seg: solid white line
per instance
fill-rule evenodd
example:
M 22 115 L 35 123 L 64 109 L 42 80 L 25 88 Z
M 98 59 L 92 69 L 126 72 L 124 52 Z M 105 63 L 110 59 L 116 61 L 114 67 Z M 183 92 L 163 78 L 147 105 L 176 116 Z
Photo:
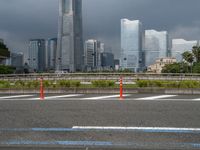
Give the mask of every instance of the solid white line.
M 121 96 L 117 95 L 111 95 L 107 96 L 103 96 L 97 97 L 83 98 L 83 100 L 97 100 L 111 98 L 119 98 Z M 122 95 L 125 97 L 130 96 L 128 95 Z
M 165 127 L 112 127 L 96 126 L 74 126 L 71 128 L 76 129 L 95 130 L 157 130 L 170 131 L 168 130 L 173 131 L 200 131 L 200 128 L 181 128 Z
M 176 95 L 162 95 L 158 96 L 154 96 L 142 98 L 138 98 L 137 100 L 154 100 L 164 98 L 168 98 L 178 96 Z
M 80 94 L 73 94 L 69 95 L 65 95 L 57 96 L 53 96 L 45 97 L 45 100 L 50 100 L 58 98 L 68 98 L 72 97 L 83 96 Z M 40 100 L 40 98 L 33 98 L 31 99 L 27 99 L 30 100 Z
M 17 98 L 30 97 L 34 95 L 15 95 L 13 96 L 8 96 L 0 97 L 0 99 L 4 99 Z

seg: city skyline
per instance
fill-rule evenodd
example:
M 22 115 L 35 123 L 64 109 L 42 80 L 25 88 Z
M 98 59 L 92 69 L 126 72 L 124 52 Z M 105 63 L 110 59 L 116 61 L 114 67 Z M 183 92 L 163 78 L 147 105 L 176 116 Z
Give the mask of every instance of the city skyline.
M 119 57 L 120 44 L 119 46 L 120 36 L 120 27 L 119 23 L 121 18 L 138 19 L 145 25 L 145 29 L 152 29 L 169 31 L 169 34 L 174 38 L 183 38 L 187 40 L 196 40 L 200 39 L 200 30 L 199 28 L 200 20 L 197 14 L 198 9 L 194 9 L 198 6 L 199 1 L 194 0 L 190 1 L 182 0 L 175 0 L 172 2 L 166 0 L 161 2 L 157 0 L 146 1 L 144 0 L 139 1 L 137 0 L 115 1 L 111 0 L 106 3 L 113 4 L 115 7 L 109 10 L 109 6 L 105 5 L 105 0 L 83 0 L 83 8 L 84 28 L 84 40 L 91 38 L 99 39 L 107 45 L 110 45 L 115 52 Z M 37 5 L 37 2 L 31 0 L 27 1 L 21 0 L 17 3 L 13 2 L 11 5 L 9 1 L 1 1 L 0 18 L 5 20 L 0 25 L 0 32 L 1 38 L 5 39 L 7 45 L 13 50 L 27 52 L 28 39 L 37 38 L 46 38 L 56 37 L 57 33 L 58 7 L 58 1 L 52 0 L 42 0 L 41 5 L 37 7 L 37 12 L 29 6 L 33 6 Z M 184 8 L 179 5 L 180 2 L 188 7 L 186 13 Z M 158 11 L 152 9 L 158 6 L 162 11 L 156 10 Z M 21 18 L 17 22 L 15 18 Z M 119 6 L 123 3 L 123 8 Z M 95 8 L 96 9 L 95 13 L 92 13 Z M 101 11 L 103 7 L 105 11 Z M 93 7 L 98 5 L 98 8 Z M 178 13 L 175 12 L 179 9 Z M 155 13 L 159 11 L 159 14 Z M 14 23 L 15 27 L 12 27 Z

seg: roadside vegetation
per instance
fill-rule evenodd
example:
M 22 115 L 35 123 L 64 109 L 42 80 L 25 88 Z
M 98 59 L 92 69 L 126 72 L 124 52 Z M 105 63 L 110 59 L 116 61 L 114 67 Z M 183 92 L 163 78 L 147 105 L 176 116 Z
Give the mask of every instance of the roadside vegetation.
M 44 87 L 47 89 L 57 89 L 78 88 L 82 89 L 91 88 L 112 88 L 119 88 L 119 84 L 115 84 L 117 83 L 115 81 L 107 80 L 96 80 L 91 82 L 91 84 L 81 84 L 81 82 L 77 80 L 56 80 L 58 81 L 45 80 L 43 83 Z M 155 80 L 140 80 L 133 82 L 136 84 L 124 84 L 123 87 L 128 89 L 129 88 L 161 88 L 165 89 L 174 88 L 183 88 L 181 89 L 190 88 L 200 88 L 200 81 L 173 81 Z M 17 81 L 0 81 L 0 89 L 39 89 L 40 87 L 40 81 L 25 81 L 19 80 Z
M 183 88 L 181 89 L 188 88 L 200 88 L 200 82 L 198 81 L 171 81 L 155 80 L 138 80 L 136 84 L 137 84 L 138 87 L 143 88 L 149 87 L 154 88 L 152 87 L 163 88 Z
M 192 50 L 193 51 L 187 51 L 182 54 L 182 58 L 183 58 L 182 62 L 170 64 L 166 65 L 162 70 L 162 73 L 200 73 L 200 46 L 194 46 Z
M 15 70 L 15 68 L 10 66 L 8 66 L 0 65 L 0 74 L 13 74 Z

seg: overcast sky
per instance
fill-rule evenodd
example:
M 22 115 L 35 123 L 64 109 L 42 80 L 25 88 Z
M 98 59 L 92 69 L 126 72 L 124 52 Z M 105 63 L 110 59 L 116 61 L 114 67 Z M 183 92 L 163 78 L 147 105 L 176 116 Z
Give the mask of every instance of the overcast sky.
M 190 40 L 200 39 L 200 15 L 199 10 L 200 4 L 200 0 L 83 0 L 83 9 L 84 39 L 93 38 L 101 40 L 117 54 L 119 53 L 120 45 L 120 18 L 137 19 L 141 20 L 145 29 L 168 30 L 172 38 L 183 38 Z M 32 38 L 51 38 L 57 36 L 58 12 L 58 0 L 0 0 L 0 38 L 4 38 L 7 45 L 13 51 L 21 51 L 26 52 L 28 49 L 28 40 Z

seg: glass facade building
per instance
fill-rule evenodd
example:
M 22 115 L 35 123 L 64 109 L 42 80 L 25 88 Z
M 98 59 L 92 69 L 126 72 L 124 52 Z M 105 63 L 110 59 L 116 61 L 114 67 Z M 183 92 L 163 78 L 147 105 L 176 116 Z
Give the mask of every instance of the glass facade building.
M 11 61 L 11 66 L 18 68 L 23 67 L 24 63 L 24 54 L 22 53 L 11 53 L 11 59 L 10 57 Z
M 39 72 L 45 71 L 46 66 L 45 65 L 45 40 L 43 39 L 32 39 L 34 40 L 30 40 L 29 45 L 29 56 L 28 61 L 29 59 L 29 65 L 33 71 L 41 71 Z
M 83 64 L 83 52 L 84 54 L 82 35 L 82 0 L 59 0 L 59 21 L 58 42 L 58 46 L 56 56 L 56 69 L 59 70 L 73 72 L 77 71 L 82 70 Z
M 187 41 L 183 39 L 173 39 L 172 42 L 172 57 L 176 58 L 177 62 L 181 62 L 182 60 L 182 54 L 186 51 L 192 51 L 193 46 L 197 46 L 198 42 L 199 41 Z
M 144 53 L 145 59 L 145 66 L 148 67 L 150 65 L 154 64 L 157 59 L 159 58 L 163 58 L 167 57 L 168 50 L 169 48 L 168 44 L 169 42 L 168 35 L 167 31 L 159 31 L 161 32 L 154 30 L 146 30 L 145 33 L 144 43 L 144 47 L 145 55 Z
M 121 50 L 120 65 L 122 69 L 129 69 L 135 72 L 139 72 L 141 70 L 142 66 L 142 39 L 143 35 L 142 26 L 141 22 L 138 20 L 133 20 L 133 21 L 126 19 L 121 19 Z
M 46 49 L 46 57 L 47 61 L 46 62 L 47 66 L 47 70 L 55 70 L 56 68 L 55 64 L 56 65 L 55 59 L 56 60 L 57 43 L 57 38 L 51 38 L 53 39 L 49 39 L 47 40 Z
M 100 41 L 92 39 L 90 39 L 86 41 L 85 40 L 84 57 L 85 55 L 84 59 L 84 63 L 87 71 L 88 70 L 99 70 L 101 68 L 102 64 L 101 53 L 105 52 L 104 51 L 104 43 L 101 43 Z

